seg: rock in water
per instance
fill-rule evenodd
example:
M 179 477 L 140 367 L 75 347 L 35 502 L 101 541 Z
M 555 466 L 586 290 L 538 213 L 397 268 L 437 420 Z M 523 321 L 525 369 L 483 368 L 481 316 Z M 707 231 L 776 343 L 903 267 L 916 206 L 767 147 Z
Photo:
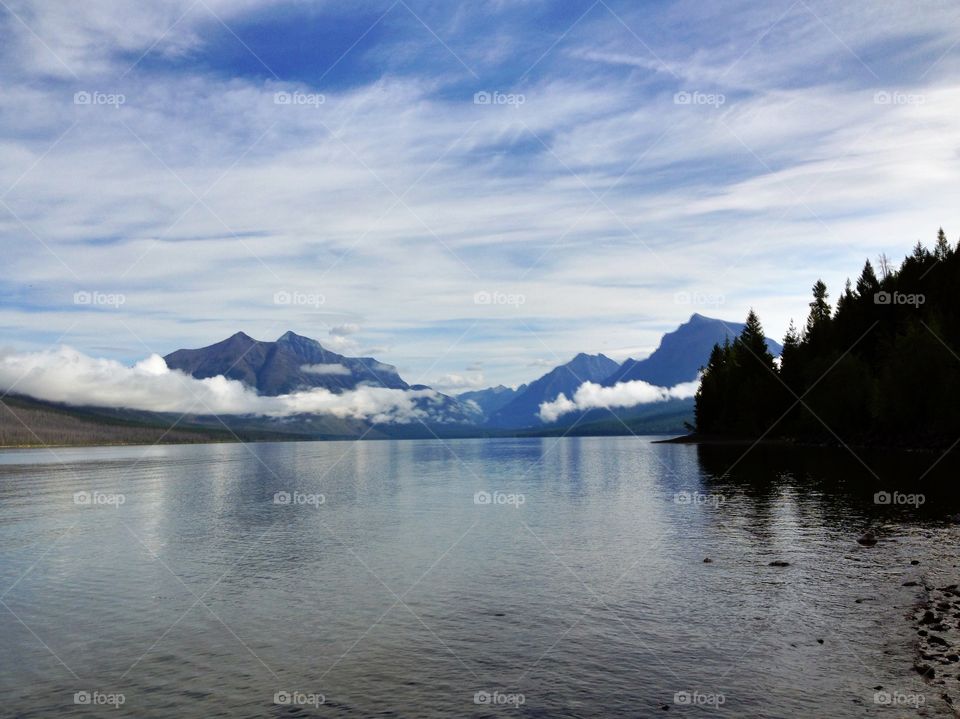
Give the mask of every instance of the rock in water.
M 873 533 L 868 531 L 861 535 L 857 540 L 858 543 L 863 546 L 872 546 L 876 545 L 878 541 L 876 537 Z

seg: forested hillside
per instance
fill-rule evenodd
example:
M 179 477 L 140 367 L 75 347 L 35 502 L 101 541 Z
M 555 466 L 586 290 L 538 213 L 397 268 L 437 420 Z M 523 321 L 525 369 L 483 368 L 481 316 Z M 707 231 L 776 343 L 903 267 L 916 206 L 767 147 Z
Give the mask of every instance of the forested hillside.
M 734 342 L 713 348 L 696 401 L 696 422 L 698 434 L 752 437 L 783 437 L 840 442 L 887 443 L 908 446 L 950 446 L 960 434 L 960 355 L 960 254 L 940 229 L 932 251 L 919 243 L 896 270 L 881 255 L 878 272 L 868 259 L 855 283 L 848 281 L 833 307 L 827 286 L 819 279 L 814 285 L 807 320 L 799 331 L 792 323 L 783 343 L 783 352 L 779 362 L 767 351 L 759 318 L 752 310 L 742 333 Z

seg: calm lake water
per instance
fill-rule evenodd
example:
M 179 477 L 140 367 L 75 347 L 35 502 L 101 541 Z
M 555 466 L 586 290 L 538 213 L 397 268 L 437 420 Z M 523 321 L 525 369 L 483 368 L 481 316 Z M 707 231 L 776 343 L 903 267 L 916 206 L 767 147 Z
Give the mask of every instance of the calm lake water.
M 818 717 L 917 716 L 916 709 L 876 704 L 876 686 L 905 697 L 923 695 L 926 715 L 938 715 L 934 690 L 912 671 L 915 629 L 906 616 L 917 599 L 917 588 L 900 586 L 935 567 L 956 573 L 958 533 L 942 497 L 927 497 L 923 506 L 874 504 L 874 493 L 885 488 L 849 455 L 806 451 L 789 454 L 757 450 L 737 463 L 743 449 L 664 445 L 633 437 L 176 446 L 8 451 L 0 454 L 0 692 L 3 716 L 271 717 L 464 716 L 595 717 L 680 716 Z M 925 455 L 906 464 L 878 463 L 904 481 L 914 478 L 937 457 Z M 879 533 L 878 546 L 865 548 L 854 541 L 868 527 Z

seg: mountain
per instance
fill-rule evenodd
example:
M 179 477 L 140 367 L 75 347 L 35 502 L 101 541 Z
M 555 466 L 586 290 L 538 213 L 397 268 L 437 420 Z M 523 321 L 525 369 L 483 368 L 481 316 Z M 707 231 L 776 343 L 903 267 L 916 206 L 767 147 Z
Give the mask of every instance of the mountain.
M 362 386 L 371 386 L 402 390 L 431 390 L 423 385 L 410 385 L 401 378 L 394 366 L 382 363 L 371 357 L 348 357 L 326 349 L 316 340 L 288 331 L 274 342 L 256 340 L 241 332 L 213 345 L 197 349 L 180 349 L 164 357 L 168 367 L 186 372 L 199 380 L 220 375 L 245 383 L 262 395 L 274 396 L 318 388 L 340 393 Z M 363 433 L 365 425 L 317 415 L 301 415 L 294 418 L 257 420 L 249 429 L 255 429 L 263 426 L 271 431 L 292 432 L 309 436 L 351 436 Z M 428 425 L 475 423 L 478 416 L 475 410 L 454 398 L 437 392 L 414 400 Z M 422 428 L 420 422 L 411 422 Z
M 481 421 L 485 421 L 526 389 L 527 385 L 522 385 L 516 389 L 502 385 L 482 390 L 467 391 L 455 396 L 463 404 L 474 403 L 480 409 Z
M 352 358 L 327 350 L 317 341 L 288 331 L 274 342 L 258 341 L 241 332 L 213 345 L 197 349 L 179 349 L 164 358 L 169 368 L 181 370 L 199 379 L 221 375 L 243 382 L 264 395 L 275 396 L 300 390 L 321 387 L 336 392 L 352 389 L 364 384 L 395 389 L 410 389 L 409 385 L 401 379 L 395 367 L 381 363 L 373 358 Z
M 540 404 L 554 400 L 562 393 L 570 397 L 582 383 L 588 381 L 599 382 L 610 376 L 618 367 L 616 362 L 602 354 L 590 355 L 581 352 L 569 362 L 559 366 L 528 385 L 506 404 L 492 414 L 487 423 L 490 427 L 501 428 L 510 428 L 533 427 L 541 424 L 538 413 Z
M 641 360 L 628 359 L 601 382 L 605 386 L 611 386 L 619 382 L 641 380 L 657 386 L 669 387 L 696 379 L 700 369 L 706 364 L 714 344 L 722 344 L 727 338 L 732 342 L 743 329 L 745 324 L 710 318 L 696 313 L 674 331 L 664 335 L 658 347 L 648 358 Z M 782 346 L 767 337 L 767 346 L 775 357 L 781 354 Z

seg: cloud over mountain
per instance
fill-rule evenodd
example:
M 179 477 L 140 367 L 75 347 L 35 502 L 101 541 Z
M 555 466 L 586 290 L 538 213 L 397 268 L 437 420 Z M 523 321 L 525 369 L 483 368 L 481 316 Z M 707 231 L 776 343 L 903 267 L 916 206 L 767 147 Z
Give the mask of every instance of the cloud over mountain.
M 431 389 L 409 390 L 364 386 L 336 394 L 322 387 L 274 396 L 262 396 L 240 381 L 219 376 L 197 379 L 181 371 L 168 368 L 163 358 L 155 354 L 129 367 L 114 360 L 91 357 L 65 345 L 55 349 L 31 353 L 9 353 L 0 355 L 0 387 L 3 391 L 21 393 L 45 400 L 81 406 L 116 407 L 159 412 L 206 414 L 253 414 L 274 417 L 282 417 L 305 413 L 318 413 L 379 423 L 402 423 L 437 419 L 429 404 L 439 396 Z
M 562 394 L 554 401 L 541 404 L 539 415 L 544 422 L 554 422 L 562 416 L 572 412 L 603 408 L 615 409 L 676 399 L 689 399 L 695 395 L 699 384 L 698 380 L 679 384 L 669 388 L 660 387 L 638 380 L 618 383 L 608 388 L 592 382 L 585 382 L 576 390 L 571 400 Z

